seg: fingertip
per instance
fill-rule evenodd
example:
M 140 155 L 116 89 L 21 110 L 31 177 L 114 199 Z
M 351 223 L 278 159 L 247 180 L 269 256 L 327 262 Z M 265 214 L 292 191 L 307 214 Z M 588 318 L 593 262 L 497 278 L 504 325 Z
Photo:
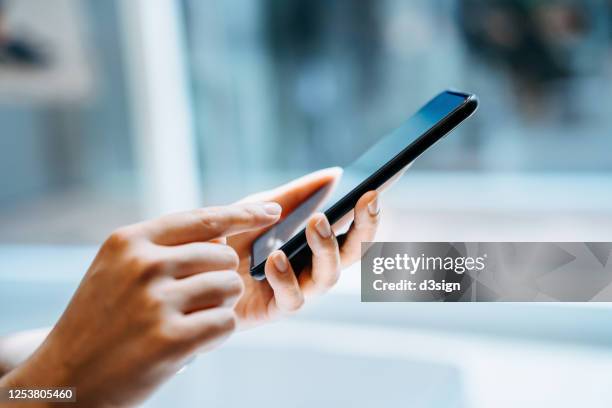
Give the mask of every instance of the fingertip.
M 343 266 L 348 266 L 360 258 L 361 254 L 361 244 L 365 242 L 372 242 L 375 238 L 380 218 L 379 193 L 375 191 L 371 191 L 364 194 L 355 206 L 355 213 L 354 222 L 347 234 L 346 240 L 341 248 L 341 257 Z
M 378 198 L 379 194 L 378 191 L 374 190 L 370 190 L 362 195 L 359 201 L 361 202 L 366 201 L 364 202 L 369 202 L 373 199 Z
M 380 213 L 380 204 L 379 193 L 376 191 L 371 191 L 364 194 L 357 203 L 355 207 L 355 224 L 376 224 L 378 221 Z
M 242 204 L 241 206 L 244 213 L 244 218 L 243 223 L 245 226 L 244 230 L 251 229 L 256 229 L 272 225 L 280 219 L 283 209 L 279 203 L 275 201 L 260 201 L 258 202 Z
M 296 276 L 285 254 L 281 251 L 277 250 L 270 255 L 266 263 L 265 272 L 267 280 L 274 293 L 274 301 L 276 306 L 281 312 L 286 313 L 294 312 L 300 308 L 304 302 L 304 296 L 301 290 Z
M 336 271 L 340 263 L 339 246 L 336 238 L 331 230 L 328 237 L 324 237 L 317 229 L 321 229 L 321 224 L 325 223 L 329 224 L 326 217 L 322 214 L 315 214 L 308 223 L 306 232 L 306 236 L 308 244 L 311 249 L 313 256 L 313 269 L 316 275 L 325 274 L 329 271 Z
M 366 210 L 370 216 L 374 217 L 378 215 L 380 211 L 379 202 L 379 193 L 375 189 L 364 194 L 358 201 L 355 207 L 355 209 L 359 212 Z
M 280 250 L 276 250 L 271 254 L 269 258 L 272 262 L 272 264 L 277 272 L 283 273 L 283 274 L 287 272 L 289 268 L 289 263 L 287 258 L 285 254 Z
M 282 212 L 282 208 L 280 204 L 276 202 L 273 201 L 263 202 L 263 207 L 264 211 L 268 216 L 276 218 L 280 217 L 280 216 Z
M 307 225 L 307 229 L 315 230 L 314 229 L 314 227 L 316 223 L 320 220 L 321 220 L 324 215 L 321 213 L 314 213 L 316 214 L 312 214 L 308 220 Z
M 315 234 L 319 240 L 327 240 L 332 238 L 333 232 L 330 224 L 325 214 L 321 213 L 314 213 L 308 221 L 306 230 L 311 232 L 311 234 Z
M 268 281 L 273 288 L 277 285 L 293 281 L 294 276 L 292 267 L 286 255 L 280 250 L 276 250 L 270 254 L 265 265 L 265 274 Z

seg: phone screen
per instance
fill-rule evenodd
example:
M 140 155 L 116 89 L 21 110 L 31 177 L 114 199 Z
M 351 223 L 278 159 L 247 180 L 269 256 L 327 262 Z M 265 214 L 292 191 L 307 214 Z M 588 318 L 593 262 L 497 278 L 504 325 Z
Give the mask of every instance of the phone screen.
M 319 210 L 326 211 L 354 189 L 370 175 L 379 169 L 408 147 L 466 101 L 467 95 L 450 92 L 443 92 L 431 100 L 398 128 L 380 139 L 356 160 L 337 175 L 339 179 L 321 188 L 307 199 L 289 215 L 257 239 L 253 245 L 252 258 L 252 265 L 258 265 L 266 260 L 270 253 L 282 246 L 299 231 L 304 228 L 305 223 L 310 215 Z

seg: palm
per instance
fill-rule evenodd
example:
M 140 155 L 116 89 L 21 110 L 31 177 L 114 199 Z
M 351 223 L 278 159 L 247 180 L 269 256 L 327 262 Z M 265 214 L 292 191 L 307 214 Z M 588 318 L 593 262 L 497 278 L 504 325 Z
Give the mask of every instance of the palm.
M 273 290 L 267 280 L 257 281 L 250 276 L 250 260 L 252 244 L 266 229 L 261 229 L 232 236 L 227 238 L 227 243 L 236 251 L 240 258 L 239 273 L 243 279 L 245 291 L 235 308 L 240 327 L 250 327 L 264 322 L 273 319 L 279 312 Z M 338 179 L 341 175 L 335 168 L 314 173 L 272 191 L 261 193 L 255 196 L 248 197 L 245 201 L 258 200 L 268 200 L 278 202 L 283 208 L 283 216 L 291 212 L 307 198 L 322 187 Z
M 252 243 L 262 231 L 257 231 L 238 235 L 228 238 L 228 244 L 234 248 L 240 257 L 240 263 L 238 271 L 240 275 L 243 279 L 245 290 L 243 295 L 235 307 L 235 311 L 241 327 L 248 327 L 260 324 L 273 319 L 279 314 L 275 299 L 273 290 L 266 279 L 259 281 L 252 278 L 250 274 L 250 256 Z

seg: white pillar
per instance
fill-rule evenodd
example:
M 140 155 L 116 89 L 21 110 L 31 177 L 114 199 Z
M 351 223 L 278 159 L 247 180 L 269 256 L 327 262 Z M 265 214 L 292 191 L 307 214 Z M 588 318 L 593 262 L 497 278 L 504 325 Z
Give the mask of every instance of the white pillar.
M 181 17 L 178 2 L 173 0 L 117 0 L 122 28 L 123 47 L 134 134 L 134 146 L 142 191 L 143 216 L 150 217 L 170 212 L 201 206 L 199 174 L 197 164 L 197 153 L 190 101 Z

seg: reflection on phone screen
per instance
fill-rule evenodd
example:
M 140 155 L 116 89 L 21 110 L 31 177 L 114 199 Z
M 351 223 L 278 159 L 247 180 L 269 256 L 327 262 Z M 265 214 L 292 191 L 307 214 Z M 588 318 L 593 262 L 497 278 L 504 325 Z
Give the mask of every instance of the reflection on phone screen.
M 279 248 L 293 236 L 297 232 L 304 228 L 308 218 L 325 204 L 338 184 L 338 179 L 343 176 L 339 176 L 322 187 L 309 197 L 280 222 L 259 237 L 253 245 L 253 264 L 257 264 L 265 261 L 270 254 L 275 250 Z
M 370 176 L 392 160 L 404 150 L 408 149 L 437 124 L 463 104 L 469 95 L 448 91 L 437 95 L 398 128 L 381 138 L 368 149 L 356 160 L 345 168 L 339 181 L 320 189 L 290 214 L 257 239 L 253 245 L 252 267 L 258 265 L 265 261 L 271 252 L 287 243 L 294 235 L 304 227 L 305 222 L 311 214 L 320 209 L 327 211 L 352 191 Z M 335 230 L 337 219 L 332 219 L 332 225 Z

